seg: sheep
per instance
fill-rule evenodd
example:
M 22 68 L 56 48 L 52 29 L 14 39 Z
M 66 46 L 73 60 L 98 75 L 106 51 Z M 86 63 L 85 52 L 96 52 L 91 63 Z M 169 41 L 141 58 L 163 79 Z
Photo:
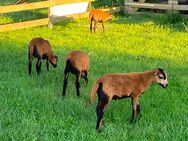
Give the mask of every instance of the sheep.
M 93 10 L 92 10 L 89 15 L 90 30 L 91 34 L 92 32 L 92 23 L 94 20 L 94 33 L 96 31 L 96 27 L 97 23 L 102 23 L 103 33 L 104 31 L 104 26 L 103 22 L 109 20 L 113 19 L 112 18 L 112 14 L 111 13 L 107 13 L 101 10 L 97 9 Z
M 55 69 L 57 66 L 58 56 L 54 55 L 51 49 L 51 45 L 50 45 L 49 41 L 45 40 L 42 38 L 34 38 L 30 41 L 29 45 L 28 56 L 29 61 L 28 66 L 29 74 L 31 74 L 31 70 L 32 66 L 33 56 L 38 59 L 36 66 L 36 70 L 38 74 L 42 71 L 41 70 L 42 59 L 46 59 L 46 63 L 47 71 L 49 71 L 49 61 Z
M 140 117 L 140 111 L 139 96 L 141 96 L 149 87 L 153 82 L 160 84 L 165 89 L 168 85 L 167 75 L 164 70 L 159 68 L 154 70 L 143 72 L 135 72 L 119 74 L 108 74 L 101 77 L 95 82 L 91 91 L 91 102 L 94 102 L 96 99 L 96 92 L 98 95 L 98 103 L 96 109 L 97 117 L 96 130 L 99 132 L 102 124 L 102 119 L 105 111 L 109 104 L 112 99 L 115 99 L 113 100 L 129 97 L 131 97 L 132 101 L 132 114 L 131 123 L 135 123 L 137 116 L 138 118 L 137 113 Z
M 77 96 L 80 96 L 79 87 L 80 89 L 80 82 L 79 84 L 80 78 L 84 78 L 84 79 L 87 85 L 88 81 L 88 77 L 89 65 L 89 57 L 88 57 L 87 53 L 80 51 L 75 50 L 77 51 L 72 51 L 67 55 L 65 68 L 64 69 L 64 78 L 63 89 L 62 96 L 64 97 L 66 94 L 66 90 L 68 78 L 69 72 L 70 72 L 75 75 L 76 79 L 75 85 L 77 94 Z

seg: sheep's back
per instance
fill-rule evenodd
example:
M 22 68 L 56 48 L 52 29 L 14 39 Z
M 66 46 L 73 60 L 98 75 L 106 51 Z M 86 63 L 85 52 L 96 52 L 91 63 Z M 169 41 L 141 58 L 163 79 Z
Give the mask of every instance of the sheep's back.
M 111 96 L 111 97 L 115 95 L 120 97 L 125 96 L 130 96 L 130 95 L 133 91 L 139 87 L 137 82 L 138 82 L 139 77 L 138 79 L 138 77 L 134 75 L 120 74 L 108 74 L 103 76 L 99 79 L 96 81 L 99 83 L 101 82 L 103 85 L 103 89 L 105 93 Z
M 84 52 L 78 51 L 73 51 L 69 53 L 67 59 L 71 61 L 72 65 L 76 68 L 81 71 L 83 70 L 87 70 L 88 72 L 89 68 L 89 59 L 88 55 Z
M 39 55 L 47 54 L 47 53 L 51 52 L 51 47 L 50 43 L 46 40 L 45 40 L 42 38 L 34 38 L 34 40 L 33 38 L 29 44 L 29 47 L 34 47 L 32 48 L 36 47 Z

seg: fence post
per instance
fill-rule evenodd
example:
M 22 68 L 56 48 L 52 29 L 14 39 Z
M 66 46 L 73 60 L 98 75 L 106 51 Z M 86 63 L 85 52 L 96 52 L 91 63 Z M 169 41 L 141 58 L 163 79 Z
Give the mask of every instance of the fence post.
M 171 10 L 174 10 L 173 5 L 178 5 L 178 1 L 176 0 L 168 0 L 168 4 L 171 5 Z
M 124 0 L 124 13 L 134 13 L 134 11 L 132 7 L 126 5 L 126 2 L 133 2 L 133 0 Z
M 48 9 L 48 16 L 49 20 L 48 27 L 53 28 L 53 24 L 52 20 L 53 16 L 53 1 L 55 0 L 48 0 L 50 4 L 50 7 Z

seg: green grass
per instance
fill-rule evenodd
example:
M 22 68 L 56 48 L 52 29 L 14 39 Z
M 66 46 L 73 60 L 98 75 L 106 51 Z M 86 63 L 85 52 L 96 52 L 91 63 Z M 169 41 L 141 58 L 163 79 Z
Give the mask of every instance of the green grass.
M 98 27 L 98 32 L 92 35 L 89 31 L 88 19 L 79 20 L 70 22 L 64 22 L 60 24 L 56 24 L 52 30 L 45 26 L 3 33 L 0 33 L 0 140 L 62 140 L 112 140 L 116 141 L 125 140 L 158 140 L 170 140 L 187 140 L 188 136 L 188 115 L 187 104 L 188 98 L 187 94 L 188 90 L 188 34 L 169 24 L 159 24 L 155 19 L 154 15 L 133 15 L 129 16 L 115 16 L 111 22 L 105 22 L 106 32 L 102 33 L 100 24 Z M 105 122 L 105 126 L 100 134 L 95 132 L 96 116 L 95 109 L 96 103 L 92 105 L 88 103 L 90 96 L 89 94 L 94 81 L 103 74 L 110 73 L 151 70 L 159 67 L 164 69 L 168 72 L 169 86 L 166 90 L 157 85 L 152 85 L 148 91 L 140 98 L 142 117 L 134 126 L 130 124 L 131 110 L 131 103 L 130 99 L 125 99 L 111 102 L 104 116 Z M 81 80 L 81 97 L 77 99 L 74 83 L 74 76 L 71 74 L 68 83 L 66 99 L 62 100 L 61 97 L 63 77 L 64 61 L 67 53 L 73 49 L 82 50 L 88 52 L 91 66 L 89 74 L 89 84 L 86 86 L 83 80 Z M 50 65 L 50 71 L 46 72 L 45 61 L 42 65 L 42 72 L 40 76 L 37 75 L 35 69 L 36 60 L 33 62 L 32 75 L 28 76 L 27 69 L 28 59 L 27 54 L 29 41 L 34 37 L 39 36 L 48 39 L 53 46 L 53 50 L 59 57 L 58 68 L 54 69 Z M 178 26 L 182 27 L 179 22 Z

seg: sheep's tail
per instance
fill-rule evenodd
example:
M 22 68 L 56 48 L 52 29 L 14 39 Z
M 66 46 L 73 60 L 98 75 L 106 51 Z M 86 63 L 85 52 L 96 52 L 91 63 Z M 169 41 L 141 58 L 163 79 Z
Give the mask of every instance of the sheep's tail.
M 32 61 L 33 54 L 35 49 L 36 49 L 36 46 L 34 46 L 28 45 L 28 57 L 29 61 Z
M 96 81 L 92 88 L 91 93 L 91 103 L 95 102 L 96 100 L 96 94 L 99 88 L 100 84 Z

